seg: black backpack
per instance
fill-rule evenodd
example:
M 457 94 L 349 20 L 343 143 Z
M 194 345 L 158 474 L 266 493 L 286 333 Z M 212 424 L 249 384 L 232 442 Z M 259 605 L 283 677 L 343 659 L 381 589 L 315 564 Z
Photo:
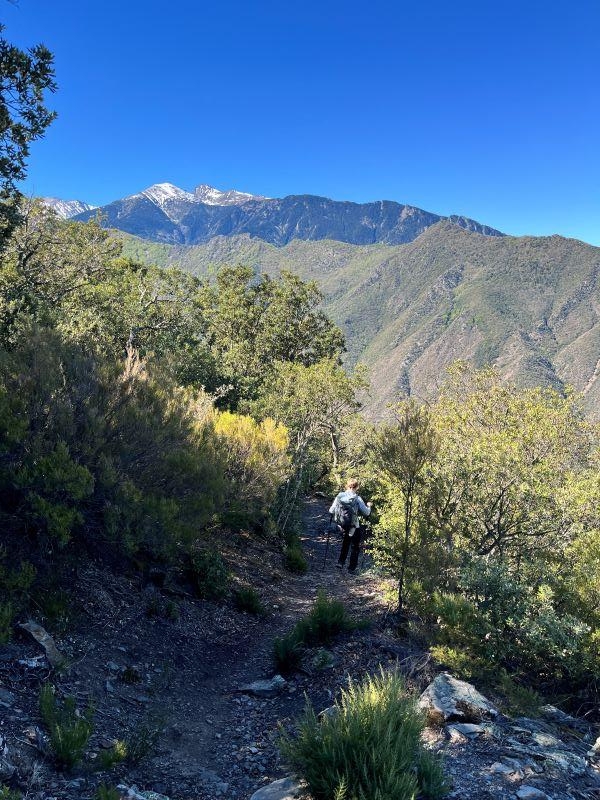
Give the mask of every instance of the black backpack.
M 345 501 L 339 500 L 337 505 L 336 516 L 336 521 L 345 532 L 349 531 L 352 526 L 353 520 L 356 514 L 356 504 L 354 500 Z

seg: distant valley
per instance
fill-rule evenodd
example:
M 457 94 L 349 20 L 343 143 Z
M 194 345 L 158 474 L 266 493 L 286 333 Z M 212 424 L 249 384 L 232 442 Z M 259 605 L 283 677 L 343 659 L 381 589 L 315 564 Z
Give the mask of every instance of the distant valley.
M 573 386 L 584 395 L 586 406 L 594 417 L 600 417 L 600 248 L 562 237 L 511 237 L 462 217 L 446 218 L 390 201 L 361 205 L 305 196 L 275 200 L 201 186 L 192 194 L 165 183 L 101 209 L 107 225 L 120 229 L 126 255 L 163 265 L 176 264 L 201 276 L 223 264 L 242 263 L 272 275 L 286 268 L 306 279 L 315 279 L 325 294 L 324 308 L 347 335 L 349 365 L 362 361 L 370 370 L 372 389 L 366 408 L 373 417 L 385 416 L 388 403 L 401 393 L 429 399 L 443 382 L 445 368 L 457 358 L 479 365 L 494 363 L 504 375 L 525 385 Z M 90 210 L 74 218 L 85 219 L 97 212 Z

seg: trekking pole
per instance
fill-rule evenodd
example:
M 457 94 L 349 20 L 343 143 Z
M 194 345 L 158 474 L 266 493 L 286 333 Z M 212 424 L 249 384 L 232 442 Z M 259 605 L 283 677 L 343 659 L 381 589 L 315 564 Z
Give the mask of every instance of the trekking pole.
M 326 560 L 327 559 L 330 542 L 331 529 L 332 525 L 333 516 L 331 513 L 329 516 L 329 522 L 327 525 L 327 533 L 326 548 L 322 568 L 322 572 L 325 568 Z
M 361 543 L 362 554 L 361 561 L 361 571 L 364 567 L 364 565 L 366 554 L 366 544 L 368 536 L 371 531 L 371 524 L 365 521 L 364 530 L 365 528 L 365 534 L 362 542 Z

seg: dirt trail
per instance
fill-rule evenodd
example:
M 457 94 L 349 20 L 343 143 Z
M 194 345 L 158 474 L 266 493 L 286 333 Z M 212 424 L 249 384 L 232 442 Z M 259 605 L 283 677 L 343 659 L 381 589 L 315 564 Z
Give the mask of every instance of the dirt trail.
M 248 619 L 251 628 L 244 637 L 226 637 L 220 645 L 213 646 L 207 660 L 196 671 L 192 667 L 178 674 L 161 699 L 171 704 L 177 718 L 177 745 L 154 764 L 175 779 L 195 775 L 203 776 L 207 784 L 207 797 L 215 797 L 215 790 L 230 798 L 246 797 L 250 788 L 282 775 L 274 742 L 279 721 L 290 720 L 300 712 L 304 704 L 304 693 L 308 692 L 316 705 L 327 706 L 334 686 L 325 688 L 326 683 L 331 683 L 333 668 L 319 673 L 309 667 L 308 672 L 290 678 L 287 690 L 278 698 L 271 700 L 251 699 L 237 692 L 241 685 L 273 675 L 272 650 L 274 638 L 288 632 L 298 619 L 307 614 L 320 588 L 329 596 L 341 599 L 353 614 L 365 616 L 379 600 L 371 579 L 365 574 L 350 575 L 335 568 L 340 544 L 338 537 L 331 536 L 328 550 L 326 533 L 327 505 L 323 500 L 313 498 L 305 503 L 302 543 L 310 567 L 305 575 L 286 574 L 276 593 L 279 610 L 258 625 Z M 174 704 L 183 699 L 186 707 L 177 709 Z

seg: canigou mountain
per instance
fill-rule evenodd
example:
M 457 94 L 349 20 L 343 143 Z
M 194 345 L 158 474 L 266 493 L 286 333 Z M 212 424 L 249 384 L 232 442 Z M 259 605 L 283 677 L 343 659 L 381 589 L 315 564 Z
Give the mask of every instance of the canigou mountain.
M 141 192 L 113 202 L 98 209 L 104 218 L 103 224 L 154 241 L 175 244 L 200 244 L 220 235 L 228 236 L 246 234 L 278 246 L 287 244 L 294 239 L 313 240 L 331 239 L 356 244 L 388 243 L 395 244 L 411 241 L 430 226 L 445 218 L 412 206 L 386 200 L 362 204 L 309 195 L 292 195 L 282 198 L 269 198 L 231 190 L 223 192 L 206 185 L 199 185 L 192 194 L 168 183 L 160 183 Z M 460 227 L 490 236 L 502 236 L 499 231 L 462 216 L 451 216 L 450 220 Z M 76 214 L 75 219 L 85 220 L 96 214 L 95 209 Z

